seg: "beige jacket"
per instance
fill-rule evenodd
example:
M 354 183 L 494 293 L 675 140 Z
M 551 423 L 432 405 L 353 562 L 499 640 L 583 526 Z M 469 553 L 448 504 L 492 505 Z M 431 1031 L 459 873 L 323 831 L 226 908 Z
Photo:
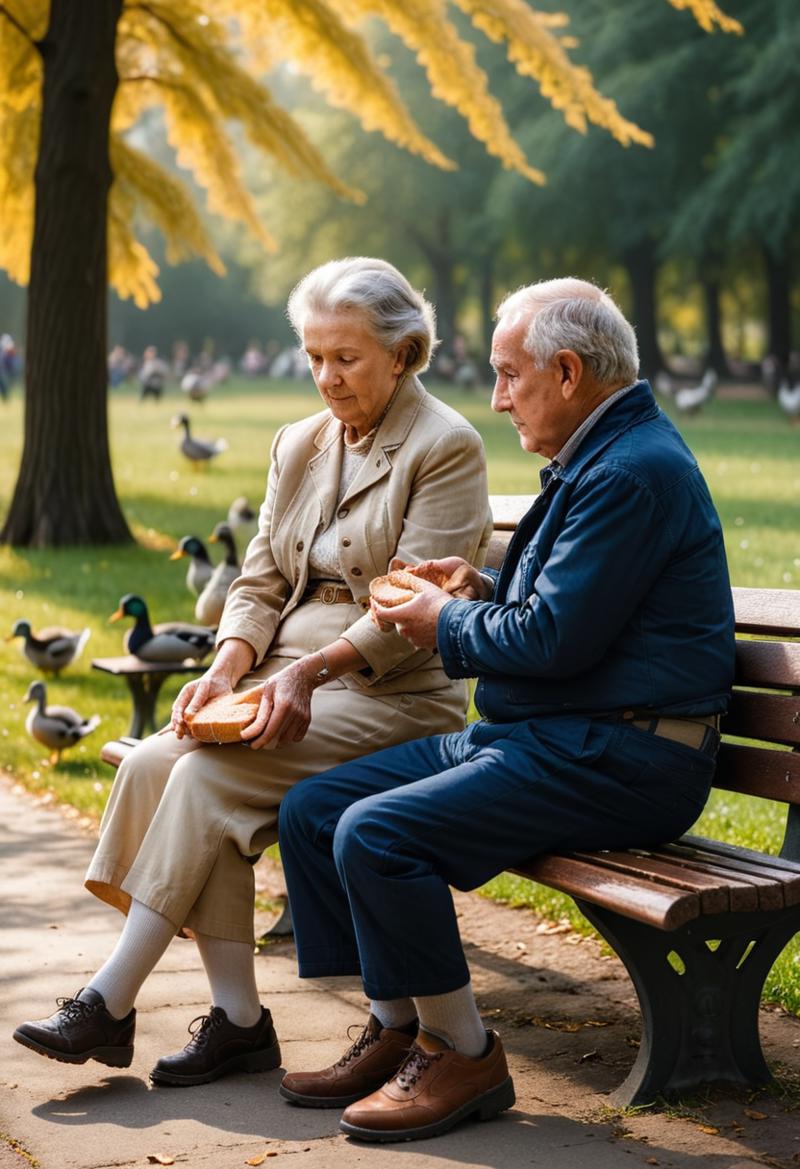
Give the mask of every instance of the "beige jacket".
M 356 602 L 367 608 L 369 580 L 386 572 L 390 558 L 396 555 L 408 563 L 455 554 L 481 566 L 492 528 L 483 446 L 477 432 L 460 414 L 426 392 L 416 377 L 407 377 L 400 386 L 376 434 L 373 448 L 336 511 L 342 575 Z M 258 665 L 267 655 L 280 622 L 300 604 L 308 581 L 308 554 L 315 535 L 331 523 L 338 495 L 343 449 L 343 425 L 327 410 L 282 428 L 274 439 L 266 496 L 260 512 L 259 533 L 249 546 L 241 575 L 231 587 L 217 634 L 217 644 L 230 637 L 242 638 L 254 648 Z M 369 668 L 344 680 L 349 687 L 374 687 L 376 693 L 428 691 L 450 685 L 436 653 L 415 650 L 395 632 L 380 633 L 367 614 L 354 610 L 354 620 L 344 635 L 369 663 Z

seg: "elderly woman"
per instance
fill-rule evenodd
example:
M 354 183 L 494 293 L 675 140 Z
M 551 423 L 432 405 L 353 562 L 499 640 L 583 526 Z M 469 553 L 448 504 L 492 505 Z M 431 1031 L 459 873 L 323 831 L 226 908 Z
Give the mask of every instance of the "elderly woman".
M 48 1019 L 21 1024 L 14 1038 L 36 1052 L 67 1062 L 128 1066 L 132 1060 L 136 993 L 177 931 L 194 936 L 209 980 L 212 1006 L 181 1053 L 160 1059 L 150 1074 L 154 1083 L 200 1084 L 237 1070 L 265 1070 L 279 1066 L 280 1052 L 269 1011 L 260 1004 L 254 972 L 253 858 L 277 838 L 277 809 L 283 795 L 296 781 L 359 755 L 427 734 L 462 728 L 466 710 L 466 685 L 446 678 L 436 653 L 414 650 L 399 634 L 378 631 L 368 615 L 368 581 L 386 572 L 392 557 L 416 563 L 448 551 L 473 562 L 484 553 L 491 527 L 482 444 L 466 419 L 428 394 L 415 376 L 429 365 L 435 328 L 432 308 L 389 263 L 360 257 L 332 262 L 312 271 L 291 293 L 288 309 L 326 410 L 281 429 L 275 439 L 258 533 L 248 550 L 241 576 L 231 588 L 218 632 L 218 651 L 209 671 L 180 690 L 169 727 L 138 745 L 119 769 L 101 825 L 100 840 L 86 878 L 87 889 L 128 915 L 116 949 L 87 985 Z M 261 682 L 264 688 L 256 716 L 243 735 L 247 745 L 206 746 L 189 737 L 186 717 L 212 699 Z

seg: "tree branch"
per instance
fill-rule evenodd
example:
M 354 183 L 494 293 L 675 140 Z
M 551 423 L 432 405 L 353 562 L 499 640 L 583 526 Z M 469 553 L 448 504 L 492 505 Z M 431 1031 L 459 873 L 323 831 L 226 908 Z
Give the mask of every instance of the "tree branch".
M 8 22 L 26 39 L 35 47 L 36 43 L 29 32 L 5 6 L 0 3 L 0 16 L 5 17 Z

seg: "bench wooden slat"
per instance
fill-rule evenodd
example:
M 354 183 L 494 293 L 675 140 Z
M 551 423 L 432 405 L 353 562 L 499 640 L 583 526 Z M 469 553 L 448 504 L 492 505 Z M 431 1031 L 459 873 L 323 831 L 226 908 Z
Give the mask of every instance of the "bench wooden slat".
M 718 854 L 712 850 L 696 850 L 684 844 L 675 843 L 664 847 L 662 855 L 684 857 L 702 865 L 708 873 L 717 873 L 721 881 L 726 881 L 732 874 L 735 878 L 736 888 L 731 887 L 731 907 L 734 912 L 746 912 L 756 908 L 766 910 L 781 909 L 786 903 L 785 896 L 786 876 L 769 869 L 759 862 L 738 856 Z M 748 884 L 755 894 L 755 904 L 747 893 Z
M 800 867 L 797 862 L 775 855 L 707 838 L 686 834 L 676 843 L 716 855 L 758 863 L 784 882 L 787 904 L 797 904 L 800 897 Z
M 720 746 L 717 771 L 714 781 L 714 787 L 787 803 L 800 804 L 800 751 L 779 751 L 771 748 L 724 742 Z
M 141 740 L 128 736 L 124 736 L 117 740 L 106 742 L 101 749 L 101 759 L 112 766 L 118 767 L 123 760 Z
M 708 866 L 692 857 L 675 855 L 659 850 L 632 849 L 597 853 L 577 852 L 571 855 L 599 866 L 611 868 L 623 873 L 650 878 L 677 888 L 696 892 L 700 895 L 702 913 L 726 912 L 731 908 L 731 890 L 745 890 L 745 896 L 751 903 L 745 907 L 753 909 L 757 907 L 757 893 L 751 883 L 726 875 L 722 878 L 718 870 L 710 870 Z
M 773 642 L 737 639 L 736 646 L 736 680 L 738 685 L 792 689 L 797 688 L 800 680 L 800 642 Z
M 800 743 L 800 697 L 782 695 L 746 690 L 734 689 L 727 714 L 722 720 L 721 729 L 723 734 L 734 734 L 738 737 L 750 739 L 767 740 L 773 743 L 794 746 Z
M 635 879 L 615 873 L 611 869 L 599 870 L 594 861 L 586 862 L 568 854 L 562 855 L 546 854 L 514 867 L 512 871 L 519 875 L 547 885 L 580 899 L 590 900 L 594 904 L 614 910 L 638 921 L 667 930 L 673 929 L 699 916 L 701 909 L 699 894 L 644 878 Z
M 742 632 L 780 636 L 784 635 L 797 636 L 800 629 L 800 589 L 763 589 L 735 587 L 732 590 L 737 631 Z

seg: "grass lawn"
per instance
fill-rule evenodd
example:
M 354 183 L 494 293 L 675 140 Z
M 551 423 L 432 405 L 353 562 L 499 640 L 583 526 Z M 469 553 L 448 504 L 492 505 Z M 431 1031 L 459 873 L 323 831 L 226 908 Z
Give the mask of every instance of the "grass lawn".
M 103 718 L 100 728 L 52 768 L 24 729 L 26 688 L 37 674 L 20 652 L 21 642 L 0 643 L 0 765 L 27 786 L 96 819 L 102 809 L 111 783 L 109 768 L 98 759 L 102 741 L 127 733 L 131 703 L 124 683 L 90 668 L 90 658 L 122 653 L 122 624 L 107 624 L 123 593 L 139 592 L 148 603 L 153 621 L 193 620 L 193 599 L 184 584 L 187 561 L 170 562 L 169 553 L 182 535 L 193 534 L 205 539 L 235 497 L 245 494 L 256 505 L 263 495 L 271 439 L 279 425 L 318 410 L 319 400 L 311 383 L 232 381 L 203 404 L 190 406 L 194 432 L 201 438 L 226 437 L 231 447 L 204 472 L 193 472 L 178 451 L 179 432 L 170 428 L 170 418 L 187 404 L 174 386 L 160 403 L 140 402 L 130 388 L 111 393 L 110 414 L 117 491 L 139 543 L 127 548 L 27 552 L 0 547 L 0 636 L 9 633 L 16 618 L 27 618 L 35 629 L 55 623 L 93 631 L 82 659 L 48 684 L 48 699 Z M 723 521 L 733 584 L 782 588 L 800 587 L 800 462 L 797 457 L 800 436 L 772 401 L 721 397 L 696 417 L 676 420 L 707 476 Z M 488 391 L 467 393 L 432 387 L 471 419 L 484 437 L 492 493 L 531 493 L 537 490 L 539 461 L 521 451 L 509 421 L 490 412 Z M 757 800 L 716 792 L 696 829 L 756 848 L 778 849 L 782 836 L 783 814 Z M 503 875 L 486 888 L 489 895 L 530 906 L 551 919 L 567 919 L 580 930 L 589 928 L 568 897 Z M 0 403 L 0 511 L 6 512 L 16 476 L 22 439 L 22 407 L 18 388 L 9 403 Z M 796 942 L 786 950 L 770 976 L 766 996 L 800 1012 L 800 947 Z M 165 718 L 179 683 L 174 677 L 163 688 L 160 715 Z

